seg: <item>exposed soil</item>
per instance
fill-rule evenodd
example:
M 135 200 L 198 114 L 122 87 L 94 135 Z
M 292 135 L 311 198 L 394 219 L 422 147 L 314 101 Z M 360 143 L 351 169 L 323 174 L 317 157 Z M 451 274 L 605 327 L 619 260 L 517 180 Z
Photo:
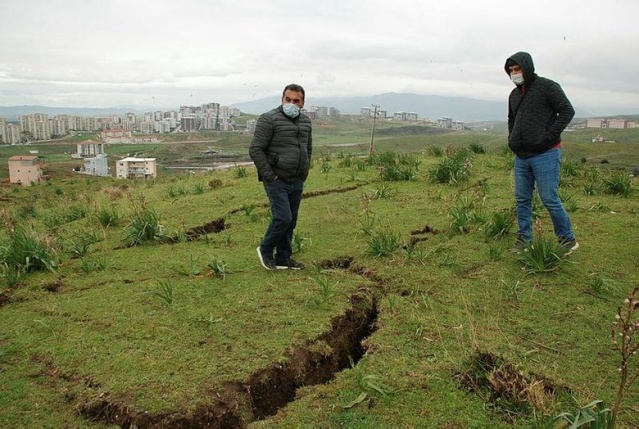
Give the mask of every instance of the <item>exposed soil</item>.
M 11 296 L 5 293 L 0 293 L 0 307 L 1 307 L 9 302 L 11 298 L 9 297 Z
M 97 383 L 62 373 L 47 362 L 43 373 L 51 378 L 68 381 L 86 386 L 89 399 L 82 399 L 76 407 L 79 413 L 89 419 L 127 428 L 161 427 L 182 428 L 241 428 L 253 421 L 264 419 L 274 415 L 283 407 L 295 399 L 296 391 L 299 387 L 325 383 L 331 380 L 337 372 L 350 367 L 350 361 L 357 363 L 365 353 L 364 340 L 374 332 L 377 315 L 377 298 L 373 290 L 363 287 L 350 297 L 351 306 L 344 314 L 334 317 L 329 331 L 309 341 L 303 346 L 289 351 L 282 363 L 276 362 L 251 374 L 245 380 L 227 384 L 221 391 L 210 392 L 211 403 L 198 405 L 193 411 L 179 410 L 156 414 L 134 409 L 126 399 L 110 399 L 108 393 L 101 392 Z M 353 258 L 349 256 L 323 261 L 319 265 L 333 269 L 348 269 L 371 278 L 379 278 L 372 271 L 354 267 Z M 69 397 L 70 402 L 78 399 Z
M 547 408 L 554 398 L 561 393 L 570 394 L 570 389 L 566 386 L 557 385 L 547 378 L 537 374 L 525 374 L 503 358 L 491 353 L 483 352 L 476 352 L 469 360 L 467 370 L 457 374 L 461 387 L 477 394 L 504 417 L 508 418 L 523 414 L 530 415 L 536 410 L 542 412 L 548 412 Z
M 218 233 L 226 229 L 225 218 L 219 218 L 200 226 L 194 227 L 186 231 L 187 238 L 191 241 L 198 238 L 199 236 L 204 235 L 211 233 Z

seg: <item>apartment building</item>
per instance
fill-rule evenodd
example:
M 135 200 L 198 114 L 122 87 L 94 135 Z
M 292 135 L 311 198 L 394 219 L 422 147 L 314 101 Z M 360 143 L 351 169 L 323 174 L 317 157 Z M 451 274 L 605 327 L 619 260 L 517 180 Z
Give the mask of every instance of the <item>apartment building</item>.
M 84 159 L 84 173 L 88 175 L 104 177 L 110 176 L 108 167 L 107 158 L 107 154 L 99 154 L 94 157 Z
M 38 155 L 17 155 L 9 158 L 8 163 L 10 179 L 10 183 L 20 184 L 25 187 L 36 183 L 44 182 L 44 177 L 42 169 L 43 165 Z
M 144 179 L 157 177 L 156 158 L 143 158 L 127 157 L 116 162 L 116 177 L 120 179 Z
M 76 154 L 72 154 L 72 158 L 84 158 L 95 157 L 98 155 L 105 153 L 104 149 L 105 147 L 104 143 L 98 142 L 91 140 L 85 140 L 87 141 L 80 142 L 76 144 L 77 150 Z

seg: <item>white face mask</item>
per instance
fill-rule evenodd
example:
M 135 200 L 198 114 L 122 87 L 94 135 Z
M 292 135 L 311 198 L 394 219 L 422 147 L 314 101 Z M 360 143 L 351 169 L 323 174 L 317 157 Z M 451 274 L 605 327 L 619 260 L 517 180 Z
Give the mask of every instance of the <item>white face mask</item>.
M 518 86 L 523 84 L 524 82 L 524 80 L 523 73 L 518 73 L 516 74 L 514 73 L 510 75 L 510 76 L 513 83 Z
M 300 112 L 300 108 L 296 105 L 292 103 L 288 103 L 282 105 L 283 110 L 285 115 L 293 119 L 297 117 L 298 116 Z

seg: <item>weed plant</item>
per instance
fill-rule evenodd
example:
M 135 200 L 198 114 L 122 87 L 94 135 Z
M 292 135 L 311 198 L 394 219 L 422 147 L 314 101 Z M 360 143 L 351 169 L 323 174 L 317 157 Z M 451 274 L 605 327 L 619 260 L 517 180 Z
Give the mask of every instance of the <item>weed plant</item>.
M 639 365 L 637 365 L 637 353 L 639 350 L 639 287 L 635 287 L 629 294 L 625 301 L 623 306 L 619 306 L 615 318 L 611 332 L 613 347 L 620 355 L 620 365 L 618 369 L 620 380 L 615 402 L 612 408 L 611 428 L 614 426 L 622 406 L 626 394 L 639 376 Z
M 122 217 L 115 207 L 109 206 L 111 207 L 101 207 L 96 210 L 95 216 L 98 222 L 102 227 L 107 228 L 112 227 L 116 227 L 120 224 Z
M 493 213 L 490 220 L 484 225 L 484 232 L 487 239 L 493 240 L 505 237 L 509 235 L 514 225 L 514 217 L 512 212 L 502 210 Z
M 568 428 L 603 429 L 613 429 L 614 427 L 611 410 L 600 400 L 595 400 L 579 409 L 575 414 L 565 412 L 558 415 L 555 420 L 555 428 L 560 429 Z
M 603 184 L 604 188 L 608 194 L 617 195 L 624 197 L 629 197 L 632 193 L 632 188 L 631 181 L 629 175 L 623 172 L 615 172 L 610 175 L 603 180 Z
M 8 232 L 7 241 L 0 245 L 0 263 L 6 273 L 18 273 L 22 272 L 26 273 L 45 270 L 55 272 L 59 263 L 59 258 L 57 254 L 57 247 L 51 238 L 20 226 Z
M 461 182 L 466 181 L 470 178 L 472 169 L 472 159 L 468 156 L 468 152 L 464 150 L 460 150 L 452 153 L 447 153 L 441 161 L 429 170 L 429 177 L 431 182 L 437 184 L 455 184 Z
M 160 215 L 152 209 L 143 206 L 135 210 L 128 225 L 124 231 L 123 240 L 127 246 L 134 246 L 144 244 L 152 241 L 163 240 L 167 237 L 163 234 L 163 227 L 160 223 Z
M 368 253 L 373 256 L 380 257 L 386 257 L 395 254 L 401 249 L 402 245 L 401 239 L 398 233 L 394 232 L 376 232 L 369 238 L 368 245 Z

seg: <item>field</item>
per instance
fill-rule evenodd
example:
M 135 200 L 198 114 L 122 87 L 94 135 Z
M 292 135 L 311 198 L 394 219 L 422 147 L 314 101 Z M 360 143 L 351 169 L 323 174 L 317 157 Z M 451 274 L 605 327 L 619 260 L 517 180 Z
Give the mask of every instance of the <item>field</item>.
M 639 369 L 638 357 L 621 353 L 611 340 L 611 331 L 639 342 L 636 334 L 619 326 L 626 319 L 636 322 L 639 312 L 623 302 L 639 283 L 639 182 L 629 174 L 639 167 L 639 131 L 603 129 L 602 136 L 615 142 L 592 143 L 593 130 L 566 132 L 561 192 L 582 248 L 568 257 L 559 254 L 546 210 L 537 202 L 535 248 L 521 254 L 509 253 L 514 237 L 512 163 L 503 130 L 455 132 L 382 124 L 376 132 L 373 157 L 368 157 L 371 125 L 345 122 L 314 124 L 315 152 L 294 241 L 295 257 L 307 264 L 306 270 L 267 272 L 258 263 L 256 249 L 269 221 L 269 207 L 253 166 L 239 164 L 223 171 L 169 170 L 166 165 L 210 166 L 217 162 L 247 162 L 248 134 L 203 133 L 185 141 L 107 147 L 110 158 L 134 153 L 157 158 L 162 167 L 156 180 L 134 181 L 73 175 L 75 141 L 0 147 L 0 174 L 6 174 L 6 158 L 30 148 L 46 158 L 50 182 L 25 188 L 4 184 L 0 189 L 3 221 L 0 230 L 0 427 L 55 427 L 446 428 L 547 428 L 587 410 L 607 418 L 610 414 L 587 405 L 596 399 L 615 411 L 617 428 L 639 428 L 639 387 L 631 378 Z M 450 165 L 460 169 L 447 180 L 439 180 Z

